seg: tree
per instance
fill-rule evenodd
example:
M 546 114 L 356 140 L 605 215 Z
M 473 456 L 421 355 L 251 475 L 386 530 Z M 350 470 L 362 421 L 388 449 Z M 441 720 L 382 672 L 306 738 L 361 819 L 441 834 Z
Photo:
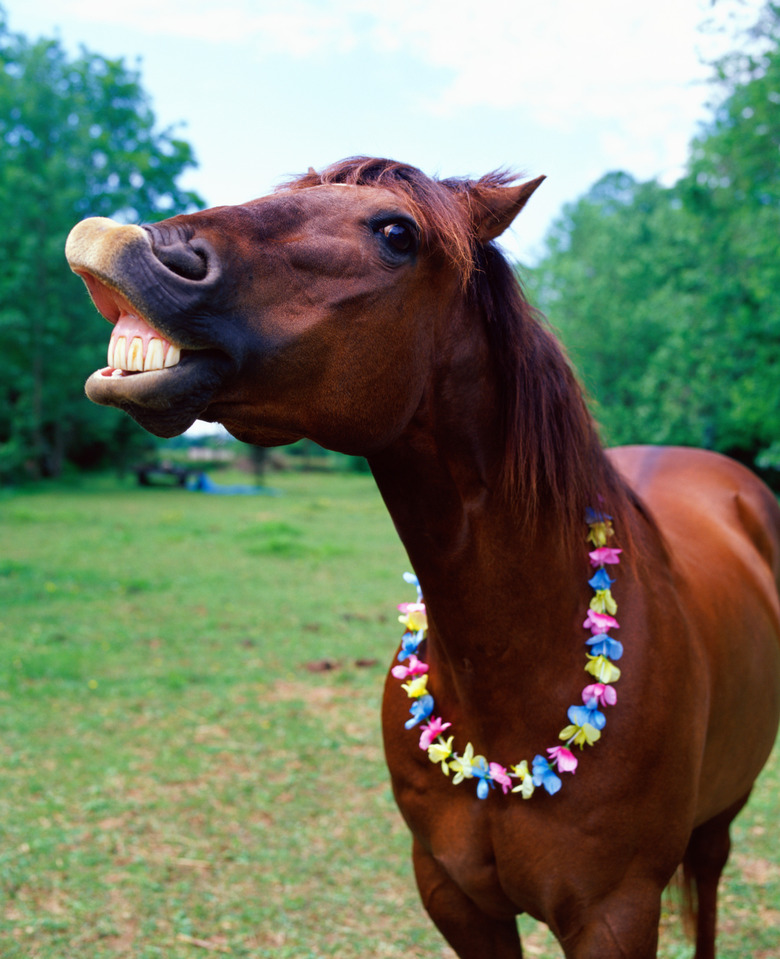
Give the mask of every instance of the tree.
M 531 280 L 542 308 L 558 328 L 596 406 L 605 436 L 611 442 L 633 442 L 657 438 L 656 413 L 640 387 L 646 375 L 649 360 L 662 347 L 671 326 L 684 308 L 685 297 L 679 295 L 687 273 L 694 268 L 695 248 L 690 242 L 690 227 L 670 192 L 653 182 L 639 184 L 628 173 L 608 173 L 577 203 L 567 206 L 547 239 L 548 252 Z
M 673 187 L 636 182 L 625 173 L 609 174 L 564 213 L 547 239 L 548 251 L 533 279 L 542 306 L 560 329 L 597 403 L 597 412 L 610 442 L 655 442 L 710 446 L 752 462 L 780 439 L 780 295 L 780 262 L 777 255 L 780 214 L 780 5 L 769 3 L 765 9 L 749 50 L 724 59 L 716 68 L 722 96 L 692 147 L 688 173 Z
M 130 221 L 157 219 L 201 205 L 197 196 L 176 186 L 177 177 L 195 162 L 191 148 L 170 130 L 159 131 L 138 71 L 84 49 L 72 59 L 57 40 L 29 40 L 10 31 L 0 6 L 0 202 L 4 223 L 0 236 L 0 470 L 0 476 L 58 476 L 67 460 L 89 466 L 108 456 L 117 457 L 147 439 L 134 426 L 83 400 L 82 382 L 99 363 L 107 341 L 106 329 L 85 319 L 86 294 L 65 264 L 63 250 L 69 228 L 86 215 L 103 215 Z
M 780 4 L 768 3 L 752 33 L 753 44 L 748 51 L 731 54 L 717 64 L 717 75 L 727 94 L 715 108 L 713 118 L 693 144 L 689 173 L 677 189 L 687 209 L 696 217 L 708 268 L 708 283 L 703 293 L 703 314 L 712 330 L 709 363 L 720 391 L 719 414 L 715 419 L 715 441 L 718 447 L 750 460 L 780 437 L 780 377 L 777 370 L 780 353 L 780 263 L 777 244 L 780 233 Z M 689 335 L 688 353 L 697 353 Z

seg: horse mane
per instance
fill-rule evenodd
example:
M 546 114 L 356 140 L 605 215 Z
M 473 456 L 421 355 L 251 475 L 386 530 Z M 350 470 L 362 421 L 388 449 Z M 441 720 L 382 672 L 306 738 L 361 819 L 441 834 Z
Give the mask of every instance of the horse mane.
M 515 271 L 497 245 L 476 239 L 468 212 L 489 191 L 509 185 L 520 177 L 505 171 L 496 171 L 476 180 L 466 178 L 432 179 L 415 167 L 382 158 L 352 157 L 334 164 L 319 172 L 312 170 L 278 188 L 294 190 L 329 184 L 384 187 L 404 196 L 421 228 L 424 248 L 442 253 L 460 273 L 465 297 L 481 315 L 495 368 L 505 441 L 504 484 L 508 500 L 524 522 L 534 526 L 550 510 L 574 541 L 581 541 L 585 511 L 589 507 L 609 513 L 615 520 L 624 546 L 630 544 L 629 504 L 642 507 L 605 455 L 581 386 L 562 346 L 543 317 L 528 301 Z

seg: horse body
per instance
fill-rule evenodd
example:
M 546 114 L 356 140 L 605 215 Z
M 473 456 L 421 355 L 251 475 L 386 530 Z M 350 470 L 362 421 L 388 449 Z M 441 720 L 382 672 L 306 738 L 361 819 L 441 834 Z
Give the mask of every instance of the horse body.
M 780 608 L 776 599 L 780 574 L 780 523 L 775 496 L 747 470 L 727 458 L 697 450 L 632 447 L 612 452 L 633 487 L 649 505 L 668 543 L 669 561 L 690 643 L 704 664 L 702 682 L 707 692 L 706 749 L 702 762 L 695 825 L 709 819 L 750 787 L 773 746 L 772 724 L 780 713 L 779 689 L 766 678 L 776 676 L 780 667 L 780 646 L 770 638 L 780 635 Z M 755 720 L 769 719 L 765 726 Z
M 637 568 L 621 567 L 615 587 L 625 645 L 618 701 L 603 741 L 579 763 L 576 787 L 542 803 L 477 803 L 442 776 L 435 776 L 413 733 L 403 731 L 409 704 L 396 679 L 388 678 L 383 717 L 386 751 L 398 804 L 414 836 L 414 861 L 423 902 L 460 957 L 518 957 L 513 915 L 524 911 L 547 923 L 572 957 L 655 956 L 661 894 L 688 850 L 694 828 L 702 826 L 706 856 L 691 872 L 697 883 L 702 924 L 728 850 L 728 823 L 716 817 L 742 806 L 773 745 L 777 721 L 780 656 L 777 592 L 780 521 L 775 499 L 746 469 L 718 455 L 689 450 L 633 447 L 611 451 L 612 460 L 652 513 L 652 524 L 640 511 L 623 516 L 632 525 Z M 405 478 L 375 465 L 375 472 L 422 583 L 429 616 L 427 661 L 435 678 L 437 710 L 476 751 L 505 764 L 540 751 L 561 724 L 565 704 L 576 701 L 582 668 L 582 610 L 588 607 L 584 555 L 565 555 L 555 517 L 542 520 L 532 538 L 486 495 L 483 503 L 453 499 L 450 513 L 432 462 Z M 699 940 L 698 959 L 714 955 L 714 900 Z
M 181 366 L 128 376 L 109 367 L 92 376 L 86 390 L 96 401 L 121 406 L 160 436 L 182 431 L 196 417 L 221 420 L 237 437 L 269 446 L 306 435 L 331 448 L 366 455 L 422 586 L 429 618 L 425 654 L 438 714 L 451 723 L 458 750 L 469 744 L 504 767 L 554 746 L 568 707 L 583 691 L 584 615 L 590 598 L 586 506 L 610 512 L 625 553 L 614 584 L 625 651 L 616 704 L 600 742 L 581 753 L 579 767 L 556 795 L 535 794 L 528 802 L 495 788 L 483 802 L 468 783 L 454 786 L 418 746 L 419 730 L 404 729 L 410 703 L 396 678 L 388 678 L 383 705 L 385 748 L 397 803 L 412 832 L 415 873 L 426 910 L 462 959 L 521 957 L 515 915 L 524 911 L 549 924 L 570 959 L 651 958 L 656 952 L 661 893 L 683 861 L 698 893 L 697 959 L 713 958 L 717 883 L 728 854 L 730 821 L 744 803 L 777 733 L 780 680 L 780 512 L 773 497 L 751 474 L 722 457 L 695 451 L 633 447 L 604 454 L 571 371 L 557 343 L 523 299 L 506 263 L 492 243 L 524 205 L 539 181 L 517 186 L 500 177 L 438 183 L 399 163 L 360 159 L 305 177 L 259 202 L 175 218 L 144 230 L 90 220 L 73 230 L 67 253 L 104 316 L 146 339 L 156 336 L 181 348 Z

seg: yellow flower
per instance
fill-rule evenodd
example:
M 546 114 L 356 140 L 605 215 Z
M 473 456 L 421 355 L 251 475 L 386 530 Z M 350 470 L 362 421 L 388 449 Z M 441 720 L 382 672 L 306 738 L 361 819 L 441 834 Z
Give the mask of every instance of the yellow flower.
M 402 688 L 406 691 L 409 698 L 418 698 L 427 694 L 427 687 L 428 675 L 424 674 L 413 679 L 410 682 L 402 684 Z
M 441 737 L 435 742 L 428 747 L 428 756 L 431 762 L 440 764 L 445 775 L 449 776 L 449 768 L 447 761 L 452 754 L 452 750 L 453 736 L 450 736 L 446 741 Z
M 421 630 L 427 629 L 427 614 L 424 604 L 404 604 L 402 615 L 398 617 L 400 623 L 404 625 L 409 632 L 417 632 Z
M 582 749 L 584 745 L 592 745 L 601 737 L 601 732 L 589 723 L 584 723 L 582 726 L 570 725 L 564 728 L 559 735 L 560 740 L 571 741 Z
M 609 519 L 604 521 L 590 524 L 587 540 L 591 542 L 597 548 L 605 546 L 609 538 L 615 534 Z
M 606 613 L 613 616 L 616 614 L 618 608 L 609 588 L 601 590 L 596 590 L 595 595 L 590 602 L 590 608 L 596 612 L 601 613 Z
M 595 677 L 598 682 L 608 684 L 616 682 L 620 677 L 621 673 L 619 668 L 617 667 L 604 656 L 593 656 L 587 655 L 588 662 L 584 669 Z
M 535 788 L 527 761 L 523 760 L 521 763 L 512 767 L 512 775 L 520 780 L 520 784 L 512 789 L 513 793 L 520 792 L 523 799 L 528 799 L 533 795 Z
M 473 752 L 473 745 L 469 742 L 466 747 L 463 756 L 457 757 L 449 764 L 450 768 L 455 774 L 452 782 L 457 785 L 465 779 L 473 778 L 473 763 L 475 759 Z M 478 759 L 482 757 L 475 757 Z

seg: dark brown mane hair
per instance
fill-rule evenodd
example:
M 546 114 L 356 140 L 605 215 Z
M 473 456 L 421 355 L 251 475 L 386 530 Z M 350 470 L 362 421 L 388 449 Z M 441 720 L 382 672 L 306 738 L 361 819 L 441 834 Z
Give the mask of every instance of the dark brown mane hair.
M 464 294 L 482 317 L 496 371 L 506 448 L 504 475 L 506 493 L 523 521 L 534 525 L 550 510 L 575 542 L 582 541 L 585 511 L 589 506 L 613 515 L 625 546 L 630 540 L 626 506 L 634 498 L 604 454 L 580 385 L 562 347 L 539 312 L 526 299 L 516 272 L 496 244 L 479 242 L 471 228 L 470 207 L 480 204 L 480 193 L 511 184 L 519 177 L 500 170 L 476 180 L 456 178 L 434 180 L 412 166 L 381 158 L 355 157 L 338 162 L 319 172 L 312 170 L 279 188 L 293 190 L 329 184 L 383 187 L 402 194 L 422 230 L 424 248 L 442 253 L 461 274 Z

